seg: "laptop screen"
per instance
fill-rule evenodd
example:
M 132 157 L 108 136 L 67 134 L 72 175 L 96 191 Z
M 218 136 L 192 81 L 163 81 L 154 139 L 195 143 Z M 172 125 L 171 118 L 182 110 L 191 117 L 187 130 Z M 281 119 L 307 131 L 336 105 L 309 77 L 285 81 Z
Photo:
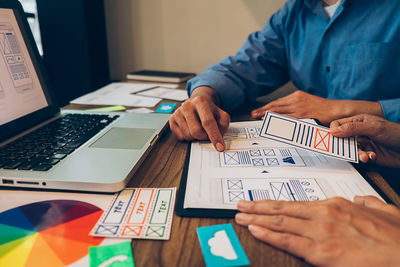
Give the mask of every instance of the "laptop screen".
M 45 94 L 40 82 L 26 44 L 17 21 L 14 11 L 11 9 L 0 8 L 0 126 L 46 107 L 49 105 Z

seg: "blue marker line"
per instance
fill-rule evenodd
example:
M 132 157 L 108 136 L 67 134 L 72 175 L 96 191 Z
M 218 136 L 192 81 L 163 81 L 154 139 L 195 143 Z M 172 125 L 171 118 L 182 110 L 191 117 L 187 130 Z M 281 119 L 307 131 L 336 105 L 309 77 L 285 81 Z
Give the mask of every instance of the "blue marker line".
M 337 138 L 337 155 L 339 155 L 339 146 L 340 140 L 341 139 Z
M 305 144 L 307 147 L 309 135 L 310 126 L 308 126 L 307 131 L 307 135 L 306 139 Z
M 253 196 L 251 190 L 248 190 L 250 201 L 253 201 Z
M 344 157 L 344 138 L 342 138 L 342 154 Z
M 311 146 L 313 137 L 314 129 L 314 127 L 312 127 L 312 130 L 309 142 L 309 146 Z
M 289 183 L 287 183 L 287 187 L 289 188 L 290 193 L 292 196 L 293 200 L 296 200 L 292 191 L 290 187 Z
M 354 145 L 355 155 L 354 153 L 355 157 L 355 160 L 357 160 L 357 154 L 356 141 L 354 136 L 353 141 L 354 139 Z
M 298 141 L 300 133 L 301 127 L 303 125 L 299 124 L 298 133 L 297 134 L 296 143 L 298 143 Z
M 350 137 L 348 137 L 348 142 L 349 154 L 349 158 L 351 158 L 351 150 L 350 141 Z
M 302 136 L 300 144 L 303 144 L 303 140 L 305 132 L 305 124 L 303 128 Z
M 332 140 L 332 153 L 334 153 L 334 144 L 335 138 L 333 135 Z

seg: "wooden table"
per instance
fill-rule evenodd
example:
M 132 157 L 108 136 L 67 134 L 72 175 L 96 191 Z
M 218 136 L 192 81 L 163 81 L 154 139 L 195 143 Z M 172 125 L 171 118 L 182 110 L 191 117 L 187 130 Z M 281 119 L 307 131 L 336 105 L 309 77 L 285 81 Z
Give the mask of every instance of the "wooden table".
M 132 240 L 133 254 L 136 266 L 205 266 L 204 261 L 196 232 L 196 227 L 220 224 L 231 223 L 251 263 L 251 266 L 311 266 L 303 260 L 257 240 L 250 235 L 247 229 L 236 224 L 233 219 L 188 218 L 185 218 L 174 215 L 171 236 L 170 241 L 137 240 Z M 163 135 L 128 184 L 129 187 L 179 187 L 188 142 L 181 142 L 168 130 Z M 399 208 L 400 206 L 400 198 L 381 176 L 372 169 L 366 169 L 362 168 L 361 171 L 366 172 L 370 180 L 374 182 Z M 233 116 L 233 120 L 240 120 L 247 119 L 249 116 L 242 112 L 242 114 Z M 74 109 L 84 109 L 86 106 L 78 105 L 70 105 L 65 108 Z

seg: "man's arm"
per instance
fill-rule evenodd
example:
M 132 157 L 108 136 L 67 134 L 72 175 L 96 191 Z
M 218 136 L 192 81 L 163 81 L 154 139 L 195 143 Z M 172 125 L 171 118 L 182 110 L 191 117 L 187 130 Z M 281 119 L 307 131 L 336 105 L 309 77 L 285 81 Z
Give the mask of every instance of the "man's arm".
M 271 102 L 266 105 L 252 111 L 251 114 L 253 118 L 259 118 L 263 117 L 266 111 L 269 111 L 278 113 L 297 118 L 311 118 L 318 119 L 323 125 L 328 125 L 333 121 L 341 118 L 348 117 L 363 113 L 370 114 L 382 117 L 384 116 L 380 103 L 378 102 L 355 100 L 338 100 L 322 98 L 299 90 L 294 92 L 294 93 Z
M 288 65 L 286 52 L 284 27 L 286 18 L 293 8 L 294 1 L 289 1 L 285 6 L 273 15 L 262 30 L 250 34 L 245 42 L 236 55 L 225 58 L 220 62 L 211 66 L 203 73 L 188 81 L 188 90 L 189 96 L 198 86 L 205 86 L 213 88 L 218 94 L 221 102 L 220 107 L 229 113 L 245 103 L 254 102 L 257 97 L 268 93 L 278 88 L 289 81 Z

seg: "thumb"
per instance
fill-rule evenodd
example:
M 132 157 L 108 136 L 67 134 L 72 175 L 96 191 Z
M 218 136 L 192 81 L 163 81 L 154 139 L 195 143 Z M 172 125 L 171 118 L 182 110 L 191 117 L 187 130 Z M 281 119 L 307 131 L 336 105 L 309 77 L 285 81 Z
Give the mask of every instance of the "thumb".
M 368 126 L 366 123 L 362 122 L 354 121 L 356 122 L 350 122 L 340 125 L 331 125 L 330 131 L 332 135 L 339 137 L 360 136 L 372 136 L 374 132 L 374 127 L 371 127 L 371 125 Z

